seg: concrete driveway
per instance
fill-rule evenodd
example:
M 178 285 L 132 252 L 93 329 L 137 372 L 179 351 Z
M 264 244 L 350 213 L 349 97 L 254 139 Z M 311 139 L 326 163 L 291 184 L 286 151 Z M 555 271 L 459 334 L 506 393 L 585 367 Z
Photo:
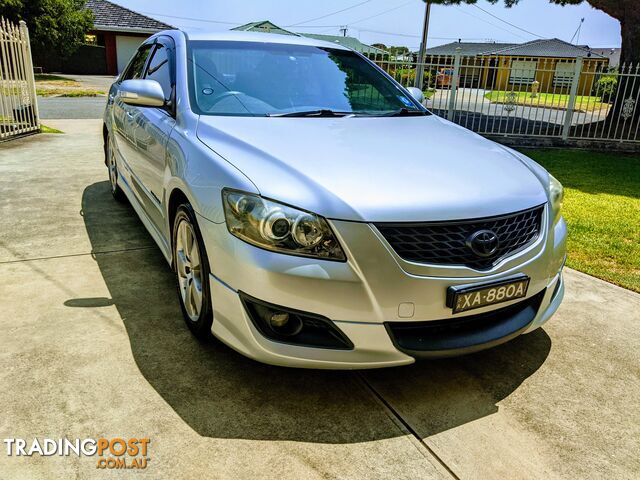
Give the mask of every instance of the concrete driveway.
M 543 329 L 492 350 L 464 358 L 425 362 L 402 368 L 358 373 L 296 370 L 265 366 L 244 358 L 219 343 L 199 344 L 183 325 L 172 273 L 130 207 L 112 201 L 102 158 L 99 120 L 48 121 L 66 135 L 40 135 L 0 144 L 0 437 L 6 438 L 150 437 L 149 466 L 144 472 L 99 471 L 92 457 L 7 457 L 4 444 L 0 450 L 0 478 L 119 478 L 133 474 L 147 478 L 268 478 L 421 479 L 638 478 L 640 474 L 640 296 L 569 269 L 566 273 L 567 297 L 557 316 Z
M 474 88 L 458 88 L 454 105 L 458 115 L 461 112 L 472 112 L 477 114 L 505 119 L 523 119 L 529 122 L 540 122 L 560 126 L 565 124 L 566 110 L 546 107 L 534 104 L 529 106 L 519 105 L 508 106 L 504 104 L 490 102 L 485 97 L 489 90 Z M 605 120 L 609 109 L 602 109 L 588 112 L 578 110 L 573 113 L 571 125 L 581 125 L 587 125 Z M 451 89 L 438 89 L 435 93 L 427 102 L 427 107 L 439 111 L 448 111 L 451 97 Z M 487 124 L 482 131 L 491 131 L 496 127 L 494 122 L 491 127 Z M 511 133 L 519 133 L 522 129 L 515 129 Z M 549 131 L 543 129 L 542 132 Z

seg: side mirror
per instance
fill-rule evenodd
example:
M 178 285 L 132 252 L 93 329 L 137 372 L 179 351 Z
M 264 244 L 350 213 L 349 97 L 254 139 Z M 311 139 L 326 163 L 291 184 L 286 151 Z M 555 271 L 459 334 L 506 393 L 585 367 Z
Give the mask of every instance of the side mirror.
M 419 88 L 413 87 L 407 87 L 408 92 L 410 93 L 413 98 L 421 104 L 422 104 L 425 99 L 423 92 Z
M 161 107 L 165 105 L 165 99 L 163 90 L 160 84 L 156 80 L 140 79 L 133 80 L 124 80 L 119 86 L 118 95 L 124 103 L 132 105 L 154 107 Z

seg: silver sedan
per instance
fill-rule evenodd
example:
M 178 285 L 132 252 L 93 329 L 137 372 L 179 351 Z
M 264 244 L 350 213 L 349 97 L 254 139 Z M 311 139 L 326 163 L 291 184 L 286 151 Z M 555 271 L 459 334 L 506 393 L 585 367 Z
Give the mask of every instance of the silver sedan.
M 534 161 L 430 113 L 422 104 L 422 91 L 403 88 L 368 59 L 339 45 L 293 36 L 254 33 L 194 33 L 167 30 L 146 40 L 111 89 L 104 117 L 105 154 L 113 196 L 129 201 L 175 271 L 180 301 L 187 325 L 198 338 L 213 336 L 246 356 L 275 365 L 317 368 L 372 368 L 411 364 L 416 358 L 460 355 L 488 348 L 539 328 L 557 309 L 564 295 L 562 273 L 565 257 L 566 225 L 561 215 L 563 186 Z

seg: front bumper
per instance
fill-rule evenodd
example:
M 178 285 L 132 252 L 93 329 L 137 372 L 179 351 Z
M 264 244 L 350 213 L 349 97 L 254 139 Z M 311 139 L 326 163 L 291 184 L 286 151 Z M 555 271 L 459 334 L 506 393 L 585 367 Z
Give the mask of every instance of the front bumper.
M 372 226 L 363 223 L 330 221 L 347 254 L 348 261 L 344 263 L 290 256 L 266 251 L 247 244 L 229 234 L 225 224 L 215 224 L 199 216 L 199 223 L 209 257 L 212 273 L 210 281 L 214 312 L 213 334 L 232 348 L 256 360 L 276 365 L 313 368 L 376 368 L 409 364 L 415 361 L 415 354 L 399 348 L 387 329 L 389 324 L 457 320 L 466 316 L 476 315 L 517 304 L 522 299 L 455 315 L 444 305 L 448 286 L 493 282 L 522 272 L 531 279 L 526 301 L 539 294 L 540 303 L 532 320 L 505 336 L 478 343 L 471 339 L 458 348 L 447 349 L 442 356 L 463 354 L 489 347 L 538 328 L 552 316 L 560 304 L 564 291 L 561 274 L 565 253 L 566 225 L 562 219 L 553 225 L 545 221 L 545 228 L 537 242 L 486 272 L 479 272 L 463 267 L 432 267 L 405 262 L 396 255 Z M 298 346 L 269 340 L 257 331 L 241 302 L 238 291 L 271 303 L 323 316 L 332 320 L 354 345 L 353 350 L 338 350 Z

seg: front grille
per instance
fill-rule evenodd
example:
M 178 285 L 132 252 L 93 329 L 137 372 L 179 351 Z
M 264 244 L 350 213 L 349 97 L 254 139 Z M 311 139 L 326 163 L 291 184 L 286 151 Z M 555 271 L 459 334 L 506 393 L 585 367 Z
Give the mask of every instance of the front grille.
M 377 223 L 376 227 L 399 256 L 405 260 L 418 263 L 455 266 L 462 265 L 478 270 L 485 270 L 490 268 L 503 258 L 520 250 L 533 243 L 540 235 L 544 205 L 531 209 L 503 216 L 459 221 L 424 223 Z M 498 248 L 490 257 L 479 257 L 467 244 L 467 240 L 476 232 L 482 230 L 490 230 L 498 236 Z

